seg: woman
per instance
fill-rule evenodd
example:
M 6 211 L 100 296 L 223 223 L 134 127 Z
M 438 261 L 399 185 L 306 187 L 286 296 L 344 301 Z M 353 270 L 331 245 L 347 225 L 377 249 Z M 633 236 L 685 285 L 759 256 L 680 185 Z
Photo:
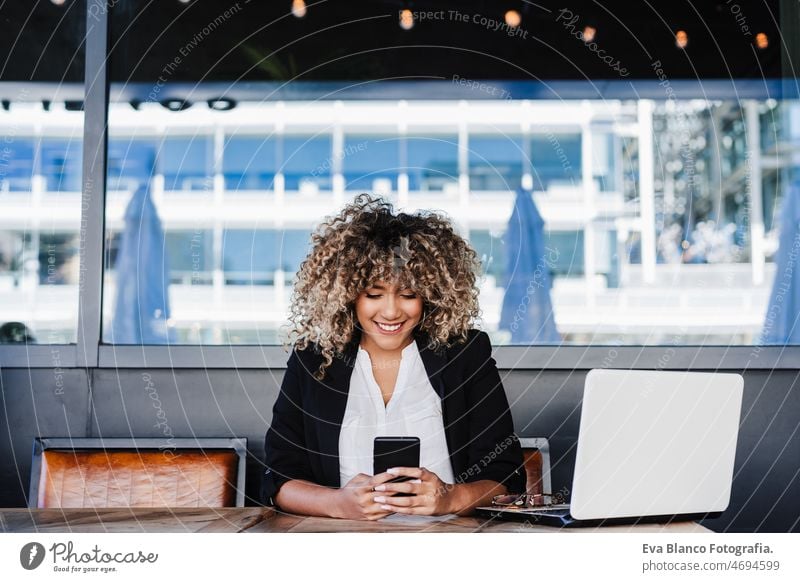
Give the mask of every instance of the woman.
M 430 213 L 394 214 L 390 204 L 363 194 L 334 218 L 322 224 L 312 237 L 313 247 L 297 274 L 290 317 L 293 348 L 266 438 L 266 469 L 263 493 L 266 501 L 292 513 L 358 519 L 378 519 L 394 513 L 437 515 L 455 513 L 468 516 L 476 506 L 489 504 L 494 495 L 524 491 L 523 459 L 487 334 L 469 328 L 479 312 L 476 276 L 480 266 L 476 254 L 446 219 Z M 417 436 L 421 440 L 420 467 L 400 467 L 372 476 L 374 436 Z M 400 476 L 412 479 L 401 483 L 388 482 Z

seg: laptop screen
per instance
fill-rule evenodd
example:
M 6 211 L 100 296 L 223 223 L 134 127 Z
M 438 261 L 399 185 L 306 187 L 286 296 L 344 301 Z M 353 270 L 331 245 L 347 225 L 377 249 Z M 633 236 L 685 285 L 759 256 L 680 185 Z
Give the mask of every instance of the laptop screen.
M 623 370 L 593 370 L 587 375 L 581 414 L 577 453 L 570 512 L 575 519 L 600 519 L 620 517 L 637 517 L 723 511 L 729 502 L 743 391 L 743 378 L 736 374 Z

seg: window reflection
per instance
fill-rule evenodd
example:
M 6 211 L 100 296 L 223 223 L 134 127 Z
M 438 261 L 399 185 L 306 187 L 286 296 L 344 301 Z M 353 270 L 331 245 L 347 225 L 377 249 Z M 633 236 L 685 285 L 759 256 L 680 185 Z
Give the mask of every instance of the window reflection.
M 210 136 L 201 135 L 192 137 L 164 139 L 158 152 L 159 168 L 164 177 L 164 191 L 172 191 L 208 190 L 212 188 L 213 156 L 213 143 Z
M 542 218 L 541 243 L 546 250 L 552 305 L 560 338 L 573 343 L 652 343 L 697 341 L 751 343 L 758 338 L 775 274 L 781 207 L 795 173 L 790 159 L 780 153 L 793 134 L 779 111 L 796 107 L 792 102 L 652 102 L 649 110 L 635 101 L 591 102 L 587 119 L 584 103 L 531 103 L 532 112 L 549 120 L 522 130 L 511 102 L 468 107 L 464 131 L 449 131 L 443 123 L 453 103 L 407 105 L 405 124 L 392 128 L 386 122 L 397 103 L 343 104 L 358 114 L 340 116 L 334 103 L 296 104 L 289 108 L 270 103 L 240 105 L 230 112 L 215 112 L 215 126 L 193 126 L 193 135 L 177 135 L 172 125 L 188 126 L 196 108 L 174 113 L 153 103 L 133 112 L 123 103 L 111 110 L 125 109 L 126 117 L 112 117 L 108 164 L 107 247 L 104 318 L 111 317 L 125 213 L 139 188 L 145 187 L 163 229 L 171 323 L 178 342 L 273 341 L 286 318 L 294 275 L 305 256 L 313 228 L 361 191 L 384 195 L 404 209 L 434 209 L 450 214 L 481 256 L 485 272 L 481 293 L 485 327 L 499 344 L 510 340 L 499 319 L 509 279 L 505 238 L 519 187 L 526 187 Z M 33 255 L 36 277 L 41 280 L 42 244 L 70 245 L 69 238 L 33 239 L 5 237 L 5 268 L 20 282 Z M 27 172 L 37 172 L 36 141 L 26 137 L 8 167 L 4 196 L 13 196 L 12 179 L 23 185 Z M 774 138 L 761 144 L 760 196 L 754 205 L 754 140 L 748 139 L 754 118 L 761 137 L 768 123 Z M 51 163 L 44 181 L 54 186 L 72 181 L 69 164 Z M 283 125 L 248 126 L 243 134 L 243 119 L 273 119 L 279 110 Z M 643 160 L 653 169 L 651 190 L 642 185 Z M 486 110 L 497 119 L 508 113 L 508 123 L 498 128 L 485 122 Z M 63 149 L 68 139 L 44 137 Z M 653 139 L 651 153 L 641 149 L 644 138 Z M 724 323 L 735 316 L 743 323 L 735 329 Z M 68 253 L 60 253 L 58 265 L 69 265 Z
M 547 134 L 533 136 L 530 141 L 531 157 L 533 169 L 533 187 L 534 191 L 568 190 L 573 188 L 581 183 L 581 134 L 548 132 Z
M 483 135 L 470 135 L 469 140 L 469 172 L 471 190 L 480 191 L 502 191 L 515 190 L 522 185 L 523 170 L 528 168 L 528 159 L 521 136 Z
M 273 136 L 246 137 L 232 136 L 226 142 L 224 147 L 223 170 L 226 190 L 273 190 L 275 176 L 278 166 L 278 149 L 277 144 L 278 138 Z
M 282 163 L 280 168 L 285 180 L 285 190 L 290 191 L 299 191 L 300 193 L 311 194 L 330 188 L 332 184 L 331 180 L 333 164 L 332 144 L 330 135 L 289 136 L 283 139 L 283 152 Z
M 73 140 L 42 140 L 40 148 L 42 174 L 45 178 L 46 189 L 50 191 L 68 192 L 80 192 L 81 188 L 82 160 L 82 138 Z
M 398 135 L 377 136 L 348 134 L 344 139 L 343 162 L 343 172 L 346 190 L 362 192 L 389 193 L 398 189 L 398 173 L 400 169 L 400 149 L 401 141 Z
M 66 110 L 63 103 L 12 102 L 0 111 L 0 252 L 0 343 L 70 343 L 76 340 L 77 331 L 82 174 L 83 112 Z
M 304 230 L 240 230 L 225 230 L 223 246 L 223 265 L 226 285 L 274 285 L 281 282 L 290 283 L 309 249 L 310 231 Z
M 407 169 L 410 191 L 444 191 L 448 193 L 453 193 L 457 190 L 459 173 L 458 164 L 458 137 L 454 135 L 409 135 L 405 141 L 405 146 L 407 158 Z
M 107 165 L 107 190 L 111 192 L 132 192 L 141 184 L 151 179 L 154 172 L 152 164 L 157 152 L 157 142 L 153 140 L 113 136 L 109 139 Z

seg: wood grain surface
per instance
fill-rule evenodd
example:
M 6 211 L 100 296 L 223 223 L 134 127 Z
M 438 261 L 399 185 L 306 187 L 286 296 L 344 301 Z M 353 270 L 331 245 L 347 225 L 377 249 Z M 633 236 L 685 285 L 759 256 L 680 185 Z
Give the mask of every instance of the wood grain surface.
M 593 528 L 560 529 L 521 523 L 452 515 L 430 517 L 395 514 L 377 521 L 357 521 L 295 515 L 282 512 L 270 507 L 199 509 L 188 508 L 174 509 L 162 508 L 86 509 L 0 509 L 0 531 L 18 533 L 142 533 L 195 533 L 328 533 L 345 532 L 368 533 L 512 533 L 566 533 L 570 532 L 623 533 L 711 533 L 708 529 L 694 522 L 675 523 L 666 525 L 650 524 Z

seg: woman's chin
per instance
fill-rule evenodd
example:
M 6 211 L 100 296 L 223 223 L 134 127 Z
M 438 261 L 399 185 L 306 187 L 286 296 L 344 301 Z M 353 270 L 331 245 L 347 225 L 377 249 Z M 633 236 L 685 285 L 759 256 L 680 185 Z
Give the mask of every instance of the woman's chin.
M 387 335 L 379 333 L 370 333 L 369 336 L 370 342 L 377 348 L 387 351 L 392 351 L 404 348 L 409 345 L 410 332 L 400 335 Z

